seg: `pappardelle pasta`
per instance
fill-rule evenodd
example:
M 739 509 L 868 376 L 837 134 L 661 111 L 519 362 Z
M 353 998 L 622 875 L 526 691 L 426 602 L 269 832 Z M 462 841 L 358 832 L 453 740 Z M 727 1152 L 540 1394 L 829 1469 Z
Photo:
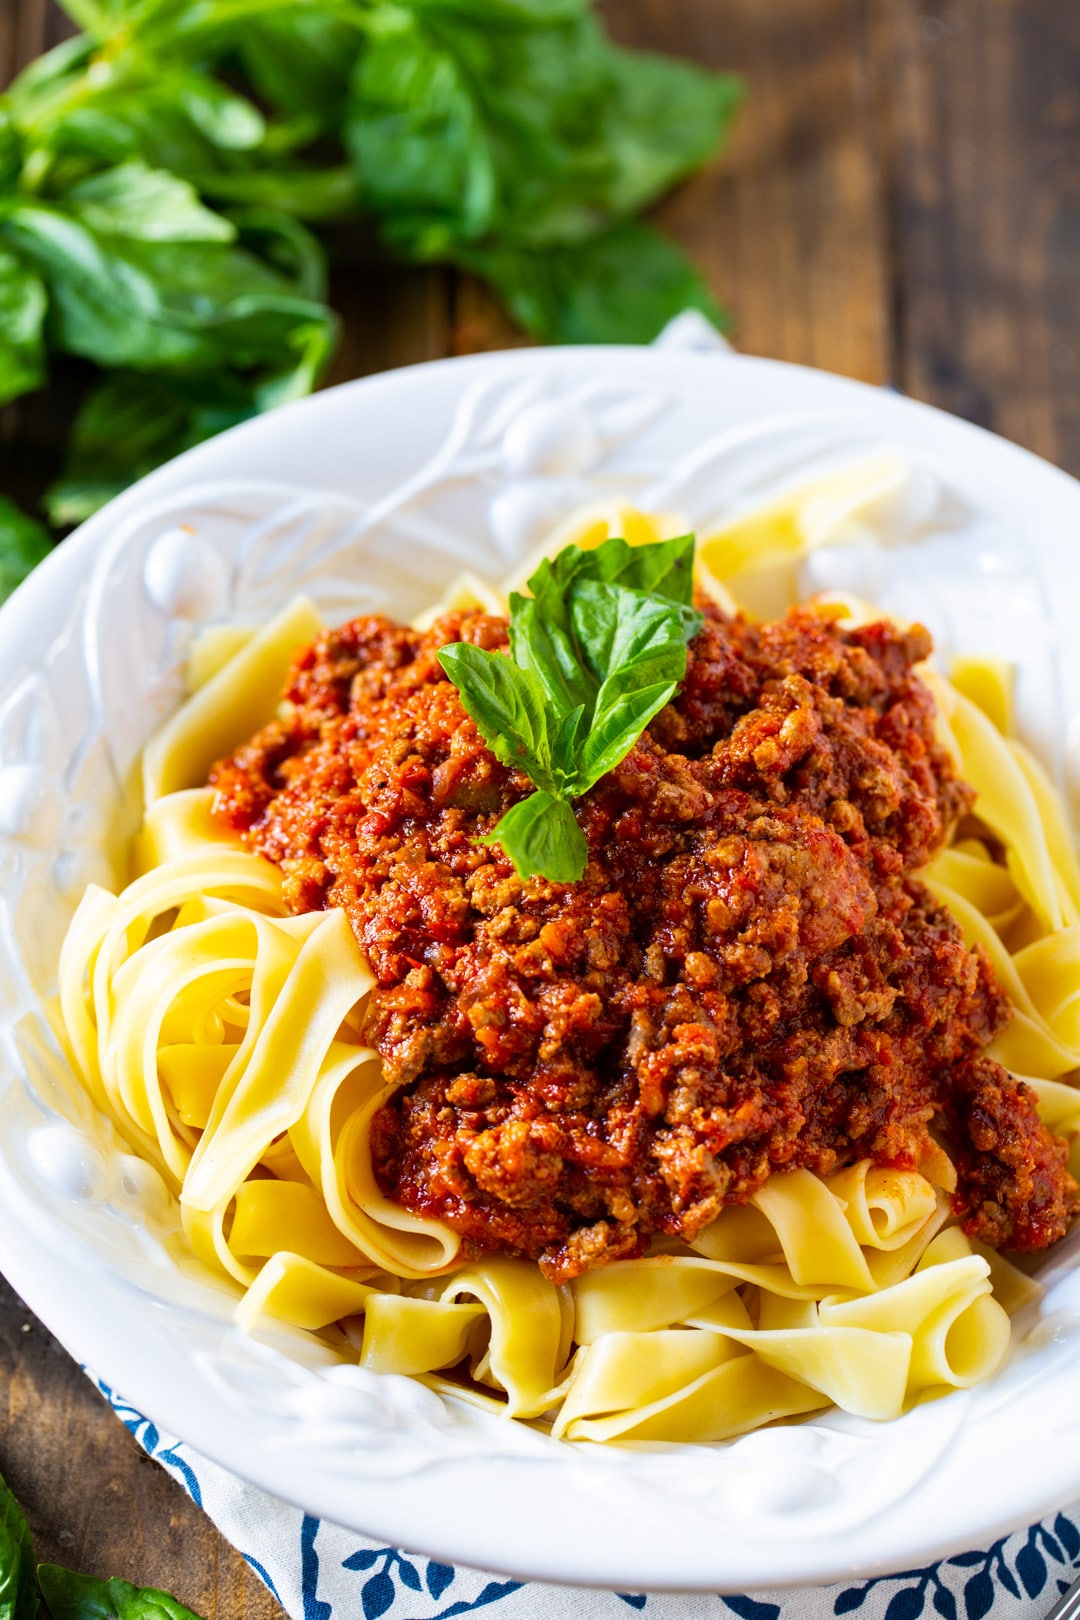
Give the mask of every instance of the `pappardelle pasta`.
M 451 1223 L 389 1194 L 372 1145 L 373 1122 L 400 1086 L 369 1041 L 373 974 L 345 909 L 297 910 L 281 869 L 215 814 L 210 768 L 270 719 L 295 651 L 323 632 L 315 607 L 298 598 L 262 628 L 208 627 L 193 642 L 187 701 L 148 744 L 143 757 L 144 821 L 133 850 L 133 877 L 116 895 L 91 887 L 71 924 L 60 962 L 61 1011 L 76 1072 L 134 1150 L 157 1167 L 178 1200 L 190 1252 L 238 1289 L 237 1319 L 249 1329 L 270 1318 L 307 1330 L 374 1371 L 404 1373 L 575 1442 L 712 1442 L 833 1405 L 864 1418 L 894 1418 L 918 1401 L 989 1378 L 1007 1354 L 1011 1315 L 1039 1296 L 1037 1285 L 993 1248 L 966 1236 L 954 1213 L 958 1171 L 945 1145 L 928 1135 L 915 1165 L 886 1165 L 865 1156 L 823 1175 L 806 1168 L 778 1170 L 687 1238 L 655 1233 L 643 1254 L 547 1273 L 532 1259 L 483 1250 Z M 1043 1122 L 1070 1141 L 1080 1132 L 1080 1093 L 1064 1080 L 1080 1066 L 1080 872 L 1062 804 L 1040 763 L 1009 733 L 1009 671 L 993 662 L 964 659 L 949 682 L 930 670 L 940 741 L 978 797 L 951 840 L 918 874 L 991 966 L 1014 1011 L 987 1051 L 1034 1092 Z M 726 613 L 739 612 L 740 577 L 783 573 L 809 541 L 805 514 L 822 493 L 802 490 L 791 506 L 754 514 L 698 542 L 698 587 Z M 621 507 L 584 514 L 547 542 L 548 556 L 571 544 L 587 550 L 617 532 L 636 545 L 679 533 L 677 524 Z M 506 613 L 505 593 L 466 575 L 441 606 Z M 831 599 L 810 605 L 831 623 L 854 625 L 877 617 L 857 601 Z

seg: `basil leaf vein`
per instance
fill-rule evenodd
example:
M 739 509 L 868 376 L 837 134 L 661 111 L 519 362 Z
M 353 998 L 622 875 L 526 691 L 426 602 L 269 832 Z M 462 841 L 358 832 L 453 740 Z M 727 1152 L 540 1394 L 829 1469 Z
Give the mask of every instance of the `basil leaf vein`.
M 500 843 L 521 878 L 539 875 L 561 883 L 576 881 L 584 871 L 588 855 L 587 842 L 568 799 L 538 790 L 513 806 L 481 842 Z
M 540 681 L 530 671 L 520 668 L 503 655 L 460 643 L 443 649 L 439 655 L 440 664 L 459 690 L 464 707 L 476 723 L 489 747 L 502 764 L 525 771 L 537 785 L 554 792 L 558 786 L 553 776 L 548 711 Z

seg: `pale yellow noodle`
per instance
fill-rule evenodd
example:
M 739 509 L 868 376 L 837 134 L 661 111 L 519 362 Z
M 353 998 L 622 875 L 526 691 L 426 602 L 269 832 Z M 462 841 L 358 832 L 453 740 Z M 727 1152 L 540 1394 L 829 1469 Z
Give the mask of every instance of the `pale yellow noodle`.
M 1037 1287 L 1006 1260 L 967 1241 L 948 1213 L 956 1175 L 943 1149 L 932 1145 L 917 1172 L 856 1163 L 823 1180 L 805 1169 L 771 1177 L 746 1208 L 728 1208 L 689 1245 L 588 1273 L 557 1290 L 532 1263 L 502 1257 L 460 1263 L 461 1238 L 442 1222 L 413 1215 L 381 1194 L 371 1165 L 370 1122 L 390 1094 L 377 1056 L 359 1035 L 372 980 L 343 911 L 285 917 L 280 873 L 214 820 L 207 769 L 273 715 L 292 651 L 322 629 L 312 604 L 300 598 L 259 631 L 218 625 L 199 637 L 189 678 L 192 695 L 145 749 L 146 819 L 133 851 L 135 878 L 115 896 L 91 887 L 72 921 L 60 962 L 61 1007 L 74 1063 L 88 1090 L 135 1150 L 159 1166 L 175 1192 L 192 1252 L 238 1291 L 237 1320 L 251 1329 L 265 1316 L 357 1346 L 366 1368 L 421 1376 L 443 1391 L 460 1387 L 513 1418 L 550 1421 L 555 1436 L 588 1441 L 716 1441 L 833 1404 L 864 1418 L 891 1418 L 929 1391 L 965 1387 L 995 1371 L 1008 1348 L 1008 1314 L 1037 1297 Z M 1017 1011 L 994 1051 L 1031 1083 L 1046 1121 L 1068 1136 L 1080 1135 L 1080 1094 L 1061 1079 L 1080 1064 L 1080 874 L 1062 806 L 1040 764 L 1002 730 L 1011 716 L 1009 670 L 989 660 L 966 659 L 957 689 L 933 676 L 943 734 L 979 795 L 976 828 L 939 855 L 924 876 L 973 944 L 982 945 Z M 892 451 L 807 483 L 705 537 L 699 549 L 703 585 L 729 610 L 740 579 L 774 565 L 779 580 L 809 547 L 862 534 L 902 486 L 902 467 Z M 566 544 L 597 545 L 615 531 L 638 543 L 681 532 L 685 525 L 617 503 L 575 515 L 501 590 L 465 574 L 441 605 L 499 611 L 537 563 Z M 1010 929 L 1024 935 L 1023 949 L 1009 951 Z M 840 604 L 841 611 L 867 617 L 865 604 Z

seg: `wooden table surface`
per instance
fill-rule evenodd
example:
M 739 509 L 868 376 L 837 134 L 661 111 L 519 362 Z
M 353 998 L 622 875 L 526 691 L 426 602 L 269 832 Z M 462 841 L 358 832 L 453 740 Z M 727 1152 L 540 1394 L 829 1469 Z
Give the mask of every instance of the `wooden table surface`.
M 608 0 L 606 19 L 622 41 L 683 53 L 746 74 L 750 95 L 733 142 L 720 164 L 667 201 L 658 217 L 696 258 L 732 315 L 734 342 L 748 352 L 809 364 L 899 389 L 983 424 L 1080 475 L 1080 7 L 1075 0 Z M 249 1569 L 158 1467 L 146 1460 L 63 1351 L 0 1282 L 0 1467 L 27 1508 L 39 1557 L 170 1589 L 209 1620 L 267 1620 L 281 1613 Z M 346 326 L 331 382 L 454 353 L 506 347 L 522 341 L 474 282 L 435 270 L 403 270 L 355 258 L 335 271 L 333 294 Z M 33 500 L 52 474 L 68 400 L 63 383 L 0 416 L 0 490 Z M 0 0 L 0 83 L 65 32 L 50 0 Z

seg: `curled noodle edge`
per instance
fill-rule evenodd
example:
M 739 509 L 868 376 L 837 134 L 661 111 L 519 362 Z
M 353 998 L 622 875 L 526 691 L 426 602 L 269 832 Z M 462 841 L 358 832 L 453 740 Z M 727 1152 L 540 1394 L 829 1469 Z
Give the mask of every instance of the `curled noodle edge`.
M 690 1244 L 608 1266 L 557 1289 L 533 1263 L 504 1257 L 462 1260 L 460 1236 L 442 1222 L 414 1215 L 381 1194 L 370 1162 L 370 1120 L 390 1095 L 377 1054 L 363 1042 L 363 1009 L 374 982 L 342 911 L 287 916 L 278 871 L 212 820 L 208 763 L 269 718 L 266 694 L 279 690 L 293 649 L 321 628 L 311 604 L 300 598 L 255 634 L 217 626 L 195 647 L 192 697 L 152 741 L 144 756 L 145 820 L 133 852 L 135 875 L 116 895 L 91 887 L 75 913 L 60 960 L 60 1002 L 71 1053 L 86 1088 L 135 1152 L 157 1167 L 177 1201 L 190 1253 L 238 1294 L 237 1320 L 250 1329 L 268 1317 L 315 1334 L 372 1370 L 410 1375 L 576 1442 L 713 1442 L 833 1405 L 863 1418 L 890 1419 L 925 1398 L 989 1378 L 1008 1352 L 1009 1315 L 1037 1298 L 1038 1286 L 1005 1259 L 967 1241 L 949 1212 L 956 1174 L 940 1148 L 915 1170 L 886 1170 L 863 1160 L 826 1179 L 801 1169 L 772 1177 L 746 1207 L 730 1207 Z M 1031 1083 L 1048 1124 L 1071 1137 L 1080 1133 L 1080 1093 L 1061 1081 L 1080 1065 L 1080 874 L 1058 798 L 1040 765 L 965 694 L 935 676 L 940 723 L 962 773 L 977 789 L 984 830 L 952 845 L 921 875 L 991 962 L 1017 1011 L 992 1052 Z M 642 542 L 671 532 L 675 522 L 622 509 L 589 515 L 586 539 L 593 545 L 621 526 Z M 453 604 L 498 608 L 500 593 L 467 578 L 450 593 Z M 725 603 L 739 580 L 715 576 L 709 589 Z

